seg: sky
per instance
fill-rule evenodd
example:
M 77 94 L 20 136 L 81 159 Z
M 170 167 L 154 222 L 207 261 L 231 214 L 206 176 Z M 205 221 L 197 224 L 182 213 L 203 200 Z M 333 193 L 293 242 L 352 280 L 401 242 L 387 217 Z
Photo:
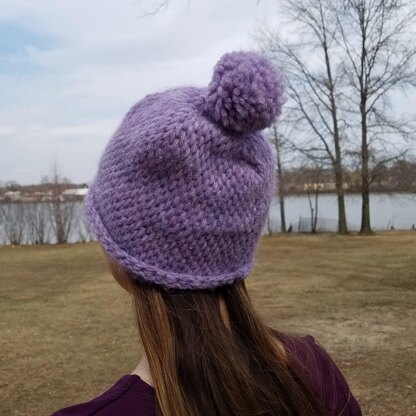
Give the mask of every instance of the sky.
M 215 63 L 223 53 L 233 50 L 254 48 L 253 34 L 257 24 L 276 15 L 277 2 L 273 0 L 222 0 L 197 1 L 191 0 L 170 0 L 168 7 L 154 16 L 143 17 L 157 2 L 153 0 L 2 0 L 0 10 L 0 181 L 14 180 L 23 184 L 38 183 L 43 175 L 50 174 L 55 161 L 61 174 L 75 183 L 91 182 L 97 169 L 99 158 L 107 142 L 129 108 L 146 94 L 181 85 L 207 86 Z
M 222 54 L 234 50 L 257 48 L 253 37 L 257 26 L 267 22 L 271 28 L 286 32 L 279 17 L 279 0 L 169 0 L 167 8 L 152 16 L 143 16 L 157 5 L 159 0 L 1 0 L 0 15 L 0 182 L 13 180 L 22 184 L 39 183 L 42 177 L 51 173 L 55 162 L 61 175 L 76 183 L 90 183 L 97 171 L 99 159 L 106 144 L 129 108 L 147 94 L 182 85 L 206 86 L 210 82 L 213 67 Z M 413 112 L 416 107 L 416 95 L 411 91 L 399 92 L 393 96 L 392 110 L 398 115 Z

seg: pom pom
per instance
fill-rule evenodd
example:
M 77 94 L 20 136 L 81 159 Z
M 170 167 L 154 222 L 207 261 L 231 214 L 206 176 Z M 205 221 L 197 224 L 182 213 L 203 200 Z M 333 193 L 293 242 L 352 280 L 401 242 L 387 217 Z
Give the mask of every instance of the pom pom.
M 227 130 L 238 133 L 247 133 L 261 130 L 271 125 L 280 114 L 283 101 L 283 83 L 281 74 L 265 56 L 254 52 L 232 52 L 223 55 L 215 66 L 212 80 L 209 86 L 204 109 L 205 114 L 213 121 L 219 124 Z

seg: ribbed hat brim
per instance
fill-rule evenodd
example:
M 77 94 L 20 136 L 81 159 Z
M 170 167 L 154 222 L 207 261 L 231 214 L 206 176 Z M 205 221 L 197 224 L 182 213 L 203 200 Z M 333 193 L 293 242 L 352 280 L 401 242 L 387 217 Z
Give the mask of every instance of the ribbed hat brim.
M 203 289 L 213 289 L 217 287 L 232 283 L 236 280 L 245 278 L 251 273 L 253 266 L 253 257 L 249 264 L 244 265 L 236 270 L 225 274 L 217 275 L 196 275 L 177 273 L 170 271 L 161 269 L 157 266 L 144 263 L 126 252 L 112 237 L 103 223 L 99 213 L 96 207 L 93 184 L 84 200 L 84 212 L 87 218 L 89 224 L 97 239 L 109 255 L 120 265 L 132 273 L 134 279 L 140 280 L 156 284 L 166 289 L 172 288 L 179 289 L 190 289 L 194 290 Z

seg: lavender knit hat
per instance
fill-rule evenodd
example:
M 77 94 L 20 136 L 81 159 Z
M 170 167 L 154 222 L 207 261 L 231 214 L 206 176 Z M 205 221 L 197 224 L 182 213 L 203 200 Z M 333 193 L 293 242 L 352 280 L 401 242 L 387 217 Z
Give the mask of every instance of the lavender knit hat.
M 85 199 L 85 212 L 90 225 L 100 243 L 114 260 L 129 271 L 134 279 L 158 284 L 164 288 L 195 289 L 215 288 L 248 276 L 252 269 L 255 251 L 275 187 L 275 172 L 274 159 L 269 145 L 259 132 L 273 123 L 281 112 L 283 88 L 281 75 L 264 55 L 252 52 L 232 52 L 221 57 L 214 70 L 213 78 L 208 88 L 183 87 L 148 95 L 131 108 L 108 143 L 100 160 L 97 174 Z

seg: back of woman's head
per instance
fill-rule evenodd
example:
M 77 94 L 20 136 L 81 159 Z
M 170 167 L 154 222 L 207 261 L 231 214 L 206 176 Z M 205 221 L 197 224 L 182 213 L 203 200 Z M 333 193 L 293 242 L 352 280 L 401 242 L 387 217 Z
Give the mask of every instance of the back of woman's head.
M 247 293 L 244 280 L 237 280 L 233 283 L 211 290 L 165 290 L 153 284 L 141 283 L 132 280 L 131 293 L 140 335 L 148 359 L 156 394 L 159 414 L 165 416 L 203 416 L 222 415 L 226 416 L 279 415 L 316 415 L 320 413 L 315 395 L 308 387 L 300 368 L 296 366 L 289 352 L 282 348 L 277 332 L 265 326 L 255 311 Z M 224 316 L 223 304 L 228 314 Z

